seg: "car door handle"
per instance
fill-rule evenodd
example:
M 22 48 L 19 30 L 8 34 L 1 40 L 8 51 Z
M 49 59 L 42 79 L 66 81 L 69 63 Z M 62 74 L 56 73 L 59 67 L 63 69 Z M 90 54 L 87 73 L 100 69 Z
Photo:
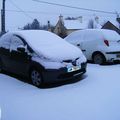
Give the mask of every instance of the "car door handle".
M 87 50 L 82 50 L 84 52 Z

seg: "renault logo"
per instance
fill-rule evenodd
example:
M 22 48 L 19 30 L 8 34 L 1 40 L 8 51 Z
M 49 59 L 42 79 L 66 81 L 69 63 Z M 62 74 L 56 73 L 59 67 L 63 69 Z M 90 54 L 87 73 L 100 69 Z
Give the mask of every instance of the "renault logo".
M 73 62 L 72 60 L 72 65 L 76 66 L 76 60 L 74 60 Z

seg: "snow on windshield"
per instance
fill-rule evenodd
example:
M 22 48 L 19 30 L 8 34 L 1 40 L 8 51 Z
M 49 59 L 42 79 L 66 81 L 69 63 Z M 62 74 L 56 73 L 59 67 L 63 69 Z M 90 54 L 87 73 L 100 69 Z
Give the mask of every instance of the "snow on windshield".
M 2 47 L 6 49 L 9 49 L 10 48 L 11 36 L 12 38 L 11 34 L 7 33 L 8 34 L 4 34 L 0 39 L 0 47 Z

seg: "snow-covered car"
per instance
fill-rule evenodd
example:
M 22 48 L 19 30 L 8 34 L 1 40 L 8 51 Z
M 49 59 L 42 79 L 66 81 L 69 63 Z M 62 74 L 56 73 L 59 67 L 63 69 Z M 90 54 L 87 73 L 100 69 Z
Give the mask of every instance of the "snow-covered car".
M 0 40 L 0 69 L 3 70 L 8 71 L 15 74 L 21 75 L 27 77 L 29 77 L 31 81 L 35 86 L 39 87 L 42 83 L 49 82 L 54 82 L 68 80 L 81 75 L 86 72 L 86 59 L 81 50 L 73 45 L 72 45 L 56 35 L 52 33 L 47 31 L 37 30 L 24 30 L 26 31 L 21 31 L 9 32 L 2 36 Z
M 92 60 L 94 63 L 98 64 L 102 64 L 106 62 L 110 62 L 119 61 L 120 59 L 120 35 L 114 31 L 113 30 L 101 29 L 88 29 L 84 30 L 79 30 L 72 33 L 65 38 L 65 40 L 71 43 L 76 46 L 77 46 L 81 49 L 88 60 Z

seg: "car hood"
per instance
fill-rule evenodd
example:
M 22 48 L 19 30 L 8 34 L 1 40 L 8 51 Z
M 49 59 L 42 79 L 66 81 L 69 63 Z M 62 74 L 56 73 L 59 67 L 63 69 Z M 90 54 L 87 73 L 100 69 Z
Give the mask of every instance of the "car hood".
M 80 49 L 69 43 L 64 40 L 56 35 L 47 31 L 37 30 L 30 30 L 28 31 L 21 31 L 14 33 L 18 35 L 19 35 L 26 40 L 26 41 L 29 45 L 34 51 L 34 52 L 38 54 L 38 55 L 51 60 L 56 61 L 70 60 L 74 60 L 79 57 L 83 56 L 83 54 Z

